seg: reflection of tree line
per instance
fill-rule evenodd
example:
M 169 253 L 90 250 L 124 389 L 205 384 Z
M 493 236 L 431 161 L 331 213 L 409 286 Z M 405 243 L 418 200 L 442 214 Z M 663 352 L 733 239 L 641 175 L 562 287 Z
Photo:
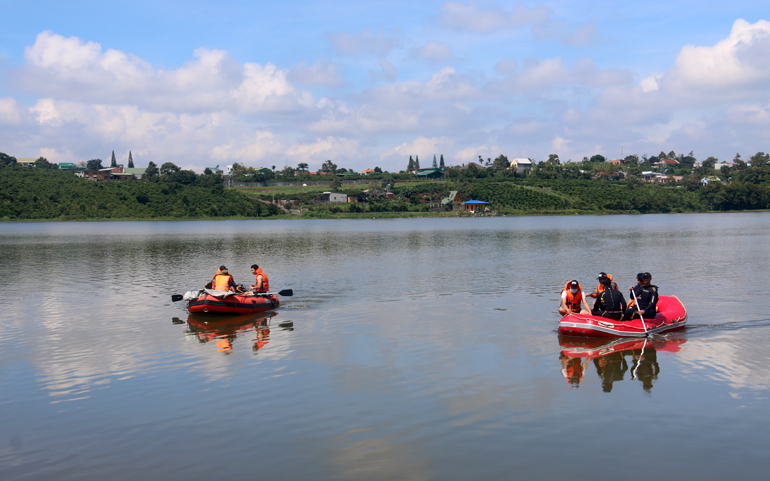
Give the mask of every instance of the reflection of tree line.
M 623 381 L 628 373 L 631 380 L 637 380 L 641 382 L 644 390 L 650 392 L 660 371 L 660 367 L 657 360 L 657 354 L 659 350 L 677 352 L 686 340 L 661 341 L 631 340 L 618 339 L 614 340 L 586 340 L 578 341 L 560 340 L 563 349 L 560 354 L 559 358 L 562 368 L 562 374 L 571 387 L 579 387 L 588 369 L 589 361 L 592 361 L 597 374 L 601 380 L 603 392 L 611 392 L 615 381 Z
M 253 330 L 255 334 L 252 347 L 253 352 L 257 352 L 267 346 L 270 341 L 271 320 L 278 314 L 273 312 L 271 313 L 249 314 L 233 317 L 228 317 L 212 315 L 198 316 L 189 315 L 187 322 L 189 327 L 185 334 L 194 336 L 200 343 L 204 344 L 215 341 L 218 351 L 227 355 L 232 352 L 234 340 Z M 282 330 L 293 331 L 293 322 L 285 321 L 276 325 Z

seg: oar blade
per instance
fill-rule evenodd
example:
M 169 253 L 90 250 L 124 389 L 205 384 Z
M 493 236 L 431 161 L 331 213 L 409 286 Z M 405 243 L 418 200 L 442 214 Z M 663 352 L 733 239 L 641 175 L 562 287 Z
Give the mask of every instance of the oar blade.
M 183 295 L 175 294 L 171 296 L 172 303 L 173 302 L 177 302 L 183 300 Z
M 291 289 L 286 289 L 281 291 L 280 292 L 279 290 L 278 295 L 283 296 L 290 297 L 288 296 L 293 296 L 293 290 Z

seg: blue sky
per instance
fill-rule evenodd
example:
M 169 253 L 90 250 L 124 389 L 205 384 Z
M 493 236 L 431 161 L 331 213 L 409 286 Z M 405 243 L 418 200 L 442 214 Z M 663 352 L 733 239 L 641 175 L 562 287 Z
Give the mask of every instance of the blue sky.
M 766 5 L 755 1 L 539 2 L 527 3 L 486 1 L 262 2 L 13 2 L 1 0 L 5 21 L 0 37 L 0 150 L 18 157 L 45 156 L 56 163 L 108 157 L 113 149 L 121 159 L 131 150 L 138 165 L 169 161 L 200 171 L 206 166 L 238 162 L 254 166 L 284 166 L 307 162 L 313 170 L 326 159 L 355 170 L 378 166 L 388 170 L 404 169 L 409 155 L 419 155 L 423 162 L 442 153 L 450 165 L 500 155 L 542 159 L 555 152 L 565 161 L 599 153 L 608 157 L 673 151 L 730 159 L 739 151 L 744 157 L 769 149 L 766 132 L 770 124 L 770 31 Z

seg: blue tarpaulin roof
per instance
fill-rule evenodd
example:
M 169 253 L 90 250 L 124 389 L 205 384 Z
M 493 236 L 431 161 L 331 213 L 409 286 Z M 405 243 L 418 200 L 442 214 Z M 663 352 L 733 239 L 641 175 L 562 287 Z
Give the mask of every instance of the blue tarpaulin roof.
M 475 200 L 470 200 L 462 203 L 465 204 L 488 204 L 488 202 L 481 201 Z

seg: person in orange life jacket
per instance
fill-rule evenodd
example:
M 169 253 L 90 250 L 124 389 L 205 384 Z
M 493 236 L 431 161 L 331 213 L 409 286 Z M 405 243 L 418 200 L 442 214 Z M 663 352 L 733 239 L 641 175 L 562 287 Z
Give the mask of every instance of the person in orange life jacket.
M 591 314 L 591 311 L 583 294 L 582 289 L 577 280 L 572 280 L 567 283 L 561 294 L 561 303 L 558 310 L 559 314 L 563 316 L 572 313 Z M 585 309 L 581 309 L 581 303 L 584 308 Z
M 656 308 L 659 297 L 657 286 L 651 284 L 651 274 L 647 272 L 637 274 L 637 285 L 631 289 L 636 298 L 638 305 L 630 308 L 625 312 L 624 317 L 628 319 L 640 318 L 640 311 L 642 316 L 646 319 L 653 319 L 656 314 Z
M 224 266 L 220 266 L 220 267 L 210 283 L 206 287 L 216 290 L 227 291 L 235 291 L 236 284 L 233 278 L 229 273 L 228 269 Z
M 590 294 L 587 296 L 593 298 L 598 298 L 600 294 L 604 291 L 605 287 L 600 282 L 595 290 Z M 618 290 L 618 286 L 613 280 L 613 276 L 604 272 L 600 272 L 597 279 L 601 280 L 603 277 L 607 277 L 611 281 L 611 285 L 614 289 Z
M 615 320 L 621 320 L 627 308 L 627 305 L 622 293 L 615 288 L 613 288 L 611 279 L 605 275 L 598 278 L 604 289 L 594 304 L 592 312 L 592 315 L 604 317 Z
M 252 274 L 256 276 L 254 285 L 250 285 L 250 289 L 259 292 L 269 292 L 269 282 L 268 278 L 257 264 L 251 265 L 251 270 Z

